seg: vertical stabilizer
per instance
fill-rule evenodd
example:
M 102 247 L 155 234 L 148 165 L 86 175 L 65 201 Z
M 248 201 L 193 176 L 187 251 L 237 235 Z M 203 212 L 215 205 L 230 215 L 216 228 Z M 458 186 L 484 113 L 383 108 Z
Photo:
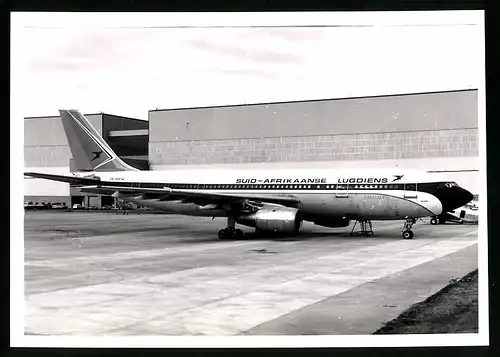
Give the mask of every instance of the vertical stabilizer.
M 83 115 L 76 110 L 60 110 L 61 119 L 68 141 L 75 165 L 76 171 L 137 171 L 139 170 L 123 162 L 114 152 L 97 131 Z

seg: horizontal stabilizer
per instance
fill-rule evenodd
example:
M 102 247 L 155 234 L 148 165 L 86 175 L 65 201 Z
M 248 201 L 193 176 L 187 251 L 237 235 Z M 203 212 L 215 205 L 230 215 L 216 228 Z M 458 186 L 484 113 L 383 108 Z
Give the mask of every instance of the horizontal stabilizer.
M 27 172 L 23 175 L 33 178 L 37 178 L 68 183 L 72 184 L 81 185 L 87 185 L 96 184 L 96 182 L 100 182 L 100 179 L 95 177 L 81 177 L 61 175 L 48 174 L 44 173 L 39 173 Z
M 81 192 L 92 193 L 104 195 L 113 195 L 115 192 L 126 193 L 141 195 L 147 193 L 161 194 L 165 194 L 165 195 L 169 194 L 171 190 L 167 188 L 144 188 L 122 187 L 113 186 L 97 185 L 90 185 L 79 188 Z

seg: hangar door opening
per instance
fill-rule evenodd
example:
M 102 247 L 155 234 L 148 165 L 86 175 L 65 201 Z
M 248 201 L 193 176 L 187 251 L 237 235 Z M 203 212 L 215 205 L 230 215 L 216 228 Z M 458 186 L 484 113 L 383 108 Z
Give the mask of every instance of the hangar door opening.
M 71 196 L 71 207 L 73 207 L 73 205 L 78 204 L 83 206 L 83 196 Z
M 115 198 L 110 196 L 101 196 L 101 207 L 115 207 Z

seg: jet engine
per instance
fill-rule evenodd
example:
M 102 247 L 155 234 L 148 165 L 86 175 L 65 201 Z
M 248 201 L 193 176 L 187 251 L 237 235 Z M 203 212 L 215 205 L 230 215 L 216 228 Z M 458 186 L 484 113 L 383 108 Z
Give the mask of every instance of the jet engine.
M 236 222 L 243 225 L 256 228 L 258 230 L 268 232 L 282 233 L 295 234 L 301 229 L 303 220 L 302 215 L 298 209 L 285 207 L 281 207 L 277 208 L 264 208 L 254 212 L 236 217 Z
M 324 218 L 319 220 L 317 219 L 313 220 L 314 224 L 326 227 L 335 228 L 345 227 L 349 226 L 350 222 L 350 220 L 345 218 L 332 218 L 324 219 Z

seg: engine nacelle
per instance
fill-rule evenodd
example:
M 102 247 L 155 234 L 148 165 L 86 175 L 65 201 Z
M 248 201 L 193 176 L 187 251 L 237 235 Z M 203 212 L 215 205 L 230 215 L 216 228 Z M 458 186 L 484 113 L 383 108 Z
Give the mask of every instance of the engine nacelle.
M 318 220 L 313 220 L 314 224 L 326 227 L 333 228 L 348 227 L 351 221 L 349 219 L 343 218 L 333 218 L 323 219 L 325 218 Z
M 266 208 L 247 214 L 241 215 L 236 218 L 236 222 L 243 225 L 256 228 L 257 230 L 269 232 L 294 234 L 301 230 L 303 220 L 302 215 L 298 209 L 283 207 L 277 208 Z

